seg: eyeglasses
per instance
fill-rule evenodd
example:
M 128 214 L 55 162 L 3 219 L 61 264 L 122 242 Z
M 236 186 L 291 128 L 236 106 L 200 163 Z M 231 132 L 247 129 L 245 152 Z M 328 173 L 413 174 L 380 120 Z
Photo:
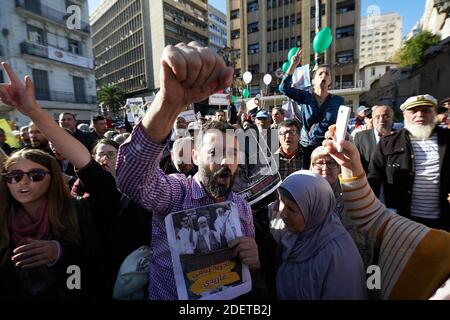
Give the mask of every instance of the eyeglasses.
M 109 151 L 105 152 L 100 152 L 95 155 L 100 158 L 106 156 L 109 158 L 112 158 L 116 156 L 117 155 L 117 151 Z
M 286 136 L 288 134 L 292 135 L 290 136 L 294 136 L 298 135 L 298 131 L 294 129 L 295 130 L 291 130 L 281 131 L 280 129 L 279 134 L 281 136 Z
M 317 169 L 322 169 L 326 164 L 327 168 L 333 169 L 337 168 L 338 165 L 337 162 L 333 161 L 319 161 L 314 163 L 313 162 L 313 166 Z
M 26 173 L 30 181 L 35 182 L 39 182 L 43 180 L 48 173 L 50 176 L 50 172 L 46 171 L 42 169 L 33 169 L 28 172 L 25 172 L 21 170 L 14 170 L 10 172 L 3 174 L 8 184 L 15 184 L 21 181 Z

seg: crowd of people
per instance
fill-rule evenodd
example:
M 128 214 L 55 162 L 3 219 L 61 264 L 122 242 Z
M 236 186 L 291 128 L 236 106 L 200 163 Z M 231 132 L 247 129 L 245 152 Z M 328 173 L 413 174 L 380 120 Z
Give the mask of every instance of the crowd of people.
M 10 82 L 0 85 L 0 99 L 31 119 L 30 125 L 19 129 L 21 147 L 16 151 L 6 145 L 0 131 L 1 156 L 0 205 L 0 299 L 112 299 L 115 281 L 122 262 L 136 249 L 146 246 L 152 249 L 146 286 L 148 300 L 176 300 L 178 296 L 165 219 L 169 214 L 229 201 L 238 209 L 238 219 L 220 207 L 210 216 L 191 214 L 174 221 L 178 253 L 182 255 L 203 254 L 223 248 L 232 248 L 236 258 L 249 267 L 253 289 L 242 299 L 430 299 L 442 285 L 446 291 L 442 296 L 450 299 L 450 147 L 450 131 L 445 125 L 450 108 L 450 98 L 440 102 L 426 94 L 409 98 L 400 106 L 404 119 L 404 129 L 393 130 L 394 109 L 386 105 L 359 108 L 355 119 L 350 122 L 348 139 L 335 141 L 344 151 L 338 152 L 333 141 L 338 108 L 345 103 L 343 98 L 329 93 L 331 69 L 320 65 L 313 73 L 311 91 L 292 88 L 292 75 L 300 62 L 300 54 L 295 54 L 279 90 L 298 104 L 292 115 L 279 106 L 266 110 L 259 99 L 255 99 L 256 107 L 247 113 L 241 109 L 232 121 L 219 109 L 211 120 L 200 118 L 190 124 L 180 114 L 187 106 L 204 100 L 210 95 L 231 85 L 233 72 L 216 53 L 195 43 L 165 47 L 161 61 L 161 88 L 141 122 L 108 131 L 105 117 L 94 117 L 91 129 L 77 124 L 76 115 L 65 111 L 56 122 L 38 104 L 30 76 L 21 81 L 8 64 L 2 63 Z M 252 144 L 262 146 L 257 152 L 277 159 L 276 169 L 280 182 L 276 189 L 251 204 L 235 189 L 240 171 L 251 170 Z M 67 288 L 67 266 L 78 265 L 82 271 L 80 291 Z M 381 288 L 367 288 L 366 269 L 375 264 L 381 271 Z M 240 133 L 249 138 L 242 143 Z

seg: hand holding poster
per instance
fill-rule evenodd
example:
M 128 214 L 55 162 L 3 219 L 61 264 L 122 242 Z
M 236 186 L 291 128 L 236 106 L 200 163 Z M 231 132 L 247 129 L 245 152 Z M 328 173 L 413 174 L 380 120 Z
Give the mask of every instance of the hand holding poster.
M 226 202 L 192 209 L 169 214 L 165 219 L 166 229 L 171 253 L 178 296 L 179 300 L 194 300 L 231 299 L 251 291 L 251 279 L 248 267 L 240 262 L 238 258 L 233 257 L 233 249 L 229 248 L 229 244 L 233 239 L 242 236 L 239 214 L 237 206 L 230 202 Z
M 310 87 L 311 86 L 310 73 L 309 68 L 309 64 L 296 68 L 292 80 L 292 86 L 298 89 L 305 89 Z

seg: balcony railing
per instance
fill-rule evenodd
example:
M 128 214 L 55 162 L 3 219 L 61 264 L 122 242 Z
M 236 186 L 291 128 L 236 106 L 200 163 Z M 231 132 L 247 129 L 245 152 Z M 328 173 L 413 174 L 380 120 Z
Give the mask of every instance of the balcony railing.
M 62 92 L 58 91 L 42 90 L 36 90 L 35 94 L 36 94 L 36 100 L 50 101 L 67 102 L 76 103 L 97 104 L 97 96 L 80 95 L 76 95 L 73 93 Z
M 67 28 L 67 23 L 66 21 L 70 14 L 49 7 L 41 4 L 39 1 L 19 0 L 15 0 L 16 6 L 30 12 L 44 17 L 59 24 L 63 25 Z M 90 33 L 90 26 L 88 22 L 81 21 L 80 26 L 81 31 L 85 32 Z
M 26 41 L 25 41 L 20 44 L 21 48 L 21 53 L 46 58 L 51 60 L 76 66 L 83 68 L 92 69 L 94 68 L 93 59 L 73 54 L 73 53 L 62 50 L 56 48 L 51 46 L 47 46 Z
M 22 42 L 20 45 L 22 54 L 28 54 L 41 57 L 48 58 L 48 50 L 47 46 L 42 45 L 29 42 Z

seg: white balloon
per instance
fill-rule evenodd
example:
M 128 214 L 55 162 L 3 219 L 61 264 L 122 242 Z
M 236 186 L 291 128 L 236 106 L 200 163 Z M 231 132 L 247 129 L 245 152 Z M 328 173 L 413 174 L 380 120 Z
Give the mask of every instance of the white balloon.
M 263 79 L 264 83 L 267 85 L 269 85 L 272 81 L 272 76 L 270 74 L 266 74 Z
M 248 71 L 243 74 L 243 79 L 244 83 L 249 84 L 252 80 L 252 74 Z

